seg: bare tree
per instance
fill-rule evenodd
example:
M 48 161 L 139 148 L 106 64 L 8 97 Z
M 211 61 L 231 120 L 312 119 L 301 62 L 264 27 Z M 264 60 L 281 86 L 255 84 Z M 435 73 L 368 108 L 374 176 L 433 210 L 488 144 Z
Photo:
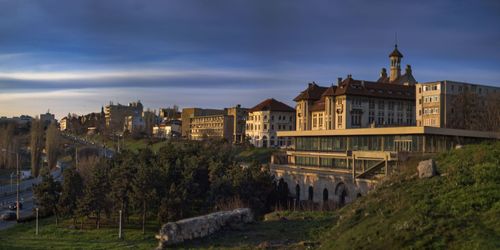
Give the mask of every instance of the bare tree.
M 47 160 L 48 164 L 48 168 L 51 169 L 55 167 L 57 163 L 57 158 L 59 154 L 60 140 L 60 133 L 55 122 L 54 122 L 49 125 L 49 126 L 46 132 L 46 140 L 45 147 Z
M 31 163 L 32 175 L 36 177 L 39 175 L 40 167 L 41 163 L 41 158 L 43 147 L 43 143 L 44 131 L 43 124 L 39 119 L 35 119 L 32 121 L 31 130 L 31 139 L 30 143 L 31 155 Z
M 484 131 L 498 131 L 500 127 L 500 93 L 491 93 L 487 95 L 480 95 L 470 90 L 466 90 L 461 93 L 452 97 L 452 118 L 451 122 L 453 128 L 473 130 Z

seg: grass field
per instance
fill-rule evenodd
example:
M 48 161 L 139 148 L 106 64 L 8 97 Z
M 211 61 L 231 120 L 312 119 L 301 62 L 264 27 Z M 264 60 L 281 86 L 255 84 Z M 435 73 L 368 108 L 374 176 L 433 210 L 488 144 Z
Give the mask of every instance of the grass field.
M 124 230 L 125 240 L 118 239 L 118 231 L 117 227 L 104 226 L 104 228 L 98 229 L 90 229 L 90 225 L 83 230 L 70 228 L 71 224 L 70 221 L 65 221 L 56 226 L 54 217 L 40 220 L 39 231 L 39 235 L 35 236 L 35 221 L 17 225 L 9 230 L 0 231 L 0 249 L 152 249 L 157 246 L 157 242 L 154 237 L 160 226 L 153 224 L 148 225 L 146 233 L 144 236 L 139 226 L 133 226 L 127 225 Z

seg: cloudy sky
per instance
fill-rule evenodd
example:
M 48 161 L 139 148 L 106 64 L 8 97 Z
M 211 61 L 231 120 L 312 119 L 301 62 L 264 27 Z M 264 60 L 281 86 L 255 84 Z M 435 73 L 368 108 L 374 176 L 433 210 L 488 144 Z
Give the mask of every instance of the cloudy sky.
M 266 98 L 273 97 L 291 104 L 293 97 L 311 81 L 329 86 L 336 78 L 352 74 L 355 79 L 376 80 L 381 67 L 388 67 L 388 55 L 393 48 L 397 31 L 399 48 L 404 55 L 403 64 L 411 64 L 415 78 L 420 82 L 446 79 L 500 86 L 500 1 L 429 0 L 417 1 L 393 0 L 382 1 L 364 0 L 343 1 L 247 0 L 180 0 L 176 1 L 88 0 L 38 0 L 0 0 L 0 117 L 24 114 L 36 115 L 49 110 L 60 117 L 70 112 L 80 114 L 96 111 L 111 101 L 125 103 L 139 99 L 152 110 L 173 105 L 219 108 L 240 104 L 250 107 Z

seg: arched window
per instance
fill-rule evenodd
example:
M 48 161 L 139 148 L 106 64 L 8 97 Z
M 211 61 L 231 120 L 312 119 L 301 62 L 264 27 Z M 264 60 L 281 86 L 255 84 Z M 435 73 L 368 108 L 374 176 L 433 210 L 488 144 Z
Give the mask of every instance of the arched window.
M 338 202 L 340 207 L 344 205 L 345 205 L 345 201 L 347 196 L 347 189 L 344 183 L 343 184 L 342 182 L 338 184 L 335 190 L 335 194 L 338 198 Z
M 323 193 L 323 201 L 328 201 L 329 196 L 328 191 L 326 188 L 324 188 Z
M 308 193 L 308 199 L 309 201 L 313 201 L 313 199 L 314 191 L 312 186 L 309 186 Z

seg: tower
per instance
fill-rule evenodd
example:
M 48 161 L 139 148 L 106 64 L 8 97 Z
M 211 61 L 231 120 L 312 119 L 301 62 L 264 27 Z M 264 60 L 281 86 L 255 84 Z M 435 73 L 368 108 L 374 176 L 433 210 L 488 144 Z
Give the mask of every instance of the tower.
M 392 82 L 399 78 L 401 75 L 401 70 L 400 65 L 401 63 L 401 59 L 403 56 L 399 51 L 397 48 L 397 44 L 395 44 L 395 48 L 391 54 L 389 55 L 390 61 L 390 76 L 389 81 Z

